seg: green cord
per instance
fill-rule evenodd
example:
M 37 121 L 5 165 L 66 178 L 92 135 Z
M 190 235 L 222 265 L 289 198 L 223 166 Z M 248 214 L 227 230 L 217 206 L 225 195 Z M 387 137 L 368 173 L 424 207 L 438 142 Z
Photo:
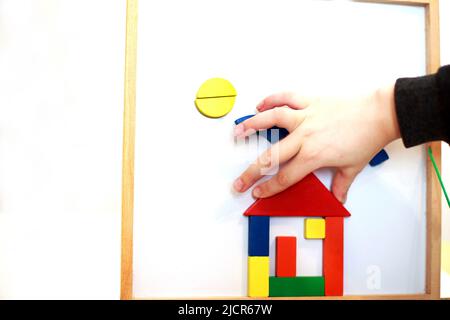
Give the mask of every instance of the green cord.
M 443 191 L 449 207 L 450 207 L 450 201 L 449 197 L 447 193 L 444 185 L 438 168 L 433 155 L 431 147 L 429 147 L 428 150 L 428 152 L 432 162 L 437 176 Z

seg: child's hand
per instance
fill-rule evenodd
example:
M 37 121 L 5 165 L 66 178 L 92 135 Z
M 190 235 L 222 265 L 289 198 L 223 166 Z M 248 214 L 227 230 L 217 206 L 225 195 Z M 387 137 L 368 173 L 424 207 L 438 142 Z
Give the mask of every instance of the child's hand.
M 265 198 L 280 192 L 297 182 L 314 170 L 324 167 L 333 167 L 337 169 L 333 181 L 331 190 L 338 200 L 345 202 L 348 190 L 357 175 L 371 159 L 378 152 L 387 144 L 400 137 L 395 110 L 394 95 L 394 87 L 390 86 L 376 91 L 368 95 L 346 99 L 318 98 L 305 98 L 292 93 L 275 94 L 266 98 L 257 106 L 258 114 L 235 127 L 235 136 L 241 138 L 251 134 L 258 130 L 276 126 L 286 128 L 290 133 L 286 138 L 275 144 L 261 155 L 234 183 L 234 189 L 239 192 L 244 192 L 260 179 L 267 170 L 281 164 L 285 163 L 274 177 L 252 189 L 255 198 Z

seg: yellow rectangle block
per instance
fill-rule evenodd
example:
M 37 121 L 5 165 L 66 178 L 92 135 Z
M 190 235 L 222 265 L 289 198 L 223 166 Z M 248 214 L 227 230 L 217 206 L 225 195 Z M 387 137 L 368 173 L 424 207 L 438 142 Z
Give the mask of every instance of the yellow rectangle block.
M 248 258 L 248 297 L 258 297 L 260 298 L 269 296 L 269 257 L 260 257 L 252 256 Z
M 305 219 L 304 230 L 304 235 L 305 239 L 324 239 L 326 235 L 325 232 L 325 219 L 320 218 L 316 219 L 311 219 L 307 218 L 309 219 Z

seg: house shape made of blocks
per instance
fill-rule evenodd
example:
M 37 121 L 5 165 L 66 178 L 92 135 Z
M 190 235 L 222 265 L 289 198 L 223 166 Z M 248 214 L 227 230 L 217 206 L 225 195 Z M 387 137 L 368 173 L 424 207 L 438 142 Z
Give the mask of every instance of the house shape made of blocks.
M 243 214 L 249 218 L 248 243 L 248 297 L 288 297 L 311 296 L 343 296 L 343 268 L 344 218 L 351 215 L 312 172 L 299 182 L 282 192 L 271 197 L 256 200 Z M 269 276 L 269 245 L 270 217 L 306 217 L 304 221 L 304 238 L 309 239 L 323 239 L 323 276 L 297 276 L 296 271 L 297 238 L 290 236 L 276 236 L 275 276 Z

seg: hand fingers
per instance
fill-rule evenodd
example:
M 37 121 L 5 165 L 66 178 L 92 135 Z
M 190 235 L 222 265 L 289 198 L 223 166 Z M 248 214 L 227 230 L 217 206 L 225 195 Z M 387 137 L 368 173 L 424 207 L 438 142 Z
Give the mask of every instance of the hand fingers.
M 243 122 L 235 127 L 234 133 L 236 137 L 242 138 L 252 134 L 258 130 L 263 129 L 267 129 L 272 127 L 277 126 L 281 128 L 286 128 L 290 132 L 294 131 L 295 128 L 299 126 L 305 117 L 304 113 L 301 111 L 296 111 L 291 109 L 287 107 L 281 107 L 259 113 Z
M 302 158 L 301 151 L 296 157 L 289 162 L 273 177 L 269 180 L 257 186 L 253 191 L 253 196 L 256 198 L 264 198 L 269 197 L 282 191 L 286 189 L 302 179 L 308 174 L 316 169 L 316 165 L 311 161 L 307 161 Z
M 233 185 L 234 189 L 238 192 L 244 192 L 250 188 L 251 186 L 263 176 L 268 174 L 275 169 L 282 163 L 286 162 L 297 154 L 300 148 L 300 140 L 294 133 L 277 143 L 267 150 L 252 164 L 237 178 Z
M 347 198 L 347 194 L 350 187 L 359 172 L 359 171 L 352 169 L 339 169 L 336 173 L 333 179 L 331 190 L 334 195 L 341 203 L 345 203 Z
M 261 112 L 267 110 L 274 108 L 274 107 L 287 106 L 293 109 L 303 109 L 309 106 L 312 100 L 308 98 L 300 96 L 292 92 L 283 92 L 281 93 L 274 94 L 267 97 L 257 105 L 256 109 Z

